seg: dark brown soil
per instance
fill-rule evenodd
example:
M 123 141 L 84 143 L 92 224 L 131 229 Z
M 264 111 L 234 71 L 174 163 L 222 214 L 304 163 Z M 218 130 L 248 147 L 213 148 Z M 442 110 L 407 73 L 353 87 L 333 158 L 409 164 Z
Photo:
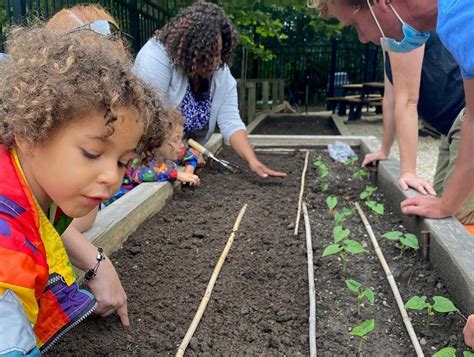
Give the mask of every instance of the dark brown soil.
M 186 355 L 308 355 L 308 284 L 304 233 L 295 239 L 291 227 L 295 220 L 300 178 L 304 157 L 302 152 L 286 155 L 261 155 L 262 160 L 273 168 L 288 171 L 288 179 L 261 179 L 247 171 L 231 174 L 216 167 L 208 167 L 201 174 L 201 187 L 194 189 L 188 187 L 177 193 L 162 212 L 146 221 L 111 258 L 115 263 L 129 297 L 130 328 L 122 328 L 117 317 L 88 319 L 63 338 L 51 351 L 56 355 L 174 355 L 193 318 L 218 258 L 227 240 L 238 213 L 245 202 L 249 205 L 236 238 L 218 279 L 204 316 L 187 350 Z M 367 319 L 374 318 L 377 326 L 365 346 L 366 354 L 372 356 L 399 356 L 414 355 L 388 284 L 358 217 L 352 216 L 346 226 L 352 230 L 352 238 L 363 243 L 369 252 L 350 258 L 346 276 L 373 288 L 377 296 L 375 306 L 364 306 L 360 317 L 354 314 L 354 296 L 345 286 L 336 256 L 321 258 L 322 251 L 331 241 L 333 223 L 324 203 L 328 193 L 321 194 L 315 169 L 308 170 L 306 199 L 310 208 L 312 229 L 317 297 L 317 322 L 318 354 L 322 356 L 356 355 L 359 342 L 349 334 L 349 329 Z M 393 259 L 399 254 L 391 241 L 380 240 L 381 244 L 405 300 L 412 295 L 447 295 L 445 288 L 427 264 L 423 262 L 417 253 L 406 253 L 402 259 Z M 422 314 L 411 314 L 419 339 L 424 338 L 424 350 L 428 354 L 448 344 L 462 349 L 462 321 L 457 315 L 439 316 L 434 319 L 435 326 L 425 328 Z M 346 167 L 330 162 L 325 155 L 331 171 L 330 193 L 338 195 L 341 206 L 349 206 L 366 183 L 351 180 Z M 400 221 L 387 209 L 382 219 L 368 215 L 377 236 L 394 229 L 401 230 Z M 229 150 L 220 155 L 245 167 Z
M 255 128 L 252 134 L 279 135 L 287 135 L 290 133 L 293 135 L 340 135 L 340 134 L 331 117 L 326 117 L 306 115 L 280 115 L 270 115 L 261 123 Z

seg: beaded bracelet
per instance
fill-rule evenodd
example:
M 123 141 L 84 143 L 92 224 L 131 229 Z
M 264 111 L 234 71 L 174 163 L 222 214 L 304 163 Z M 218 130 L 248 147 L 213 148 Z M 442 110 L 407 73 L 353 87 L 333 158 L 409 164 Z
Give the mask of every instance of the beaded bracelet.
M 105 260 L 105 256 L 103 253 L 103 249 L 102 247 L 98 247 L 98 253 L 96 257 L 97 262 L 94 268 L 88 270 L 85 274 L 84 279 L 87 281 L 89 281 L 95 277 L 96 275 L 101 262 L 101 261 Z

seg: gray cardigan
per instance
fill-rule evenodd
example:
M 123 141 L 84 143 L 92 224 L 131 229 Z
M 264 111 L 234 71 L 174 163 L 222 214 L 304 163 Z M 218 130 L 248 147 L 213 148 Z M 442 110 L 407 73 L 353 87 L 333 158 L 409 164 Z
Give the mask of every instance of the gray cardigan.
M 140 77 L 159 91 L 165 100 L 175 107 L 179 107 L 189 85 L 188 79 L 181 70 L 174 67 L 163 45 L 152 37 L 140 50 L 136 58 L 134 66 L 134 70 Z M 223 68 L 215 72 L 212 78 L 210 93 L 212 99 L 209 129 L 205 138 L 206 142 L 214 132 L 217 124 L 227 144 L 230 137 L 237 131 L 246 128 L 239 115 L 237 90 L 236 81 L 232 75 L 226 64 Z

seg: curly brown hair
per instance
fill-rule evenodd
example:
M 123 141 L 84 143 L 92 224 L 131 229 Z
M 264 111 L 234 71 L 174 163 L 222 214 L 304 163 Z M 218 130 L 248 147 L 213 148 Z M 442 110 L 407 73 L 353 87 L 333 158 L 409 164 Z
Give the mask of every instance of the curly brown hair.
M 138 112 L 137 121 L 147 130 L 151 117 L 152 106 L 150 97 L 152 92 L 131 70 L 132 62 L 125 58 L 116 58 L 116 41 L 87 30 L 67 33 L 48 30 L 38 24 L 28 28 L 16 28 L 11 30 L 6 40 L 8 59 L 0 64 L 0 143 L 10 147 L 14 145 L 15 138 L 20 137 L 33 145 L 43 143 L 59 127 L 89 112 L 96 110 L 104 113 L 104 122 L 113 134 L 113 123 L 117 118 L 116 113 L 120 108 L 135 107 Z
M 195 78 L 199 72 L 213 73 L 216 69 L 214 60 L 218 52 L 218 40 L 219 34 L 222 39 L 222 49 L 220 61 L 218 68 L 222 68 L 225 65 L 231 66 L 235 49 L 238 42 L 238 33 L 235 26 L 220 7 L 211 3 L 199 2 L 187 8 L 180 14 L 172 19 L 169 23 L 160 30 L 155 31 L 155 38 L 163 44 L 174 65 L 184 71 L 189 78 Z

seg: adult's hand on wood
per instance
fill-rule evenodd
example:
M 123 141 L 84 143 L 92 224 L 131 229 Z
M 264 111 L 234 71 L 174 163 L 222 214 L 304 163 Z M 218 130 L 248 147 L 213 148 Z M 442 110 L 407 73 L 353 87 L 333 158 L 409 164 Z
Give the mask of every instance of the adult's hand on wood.
M 474 349 L 474 314 L 473 314 L 469 316 L 466 324 L 463 331 L 464 332 L 464 336 L 465 344 L 470 347 Z
M 407 189 L 412 188 L 425 195 L 429 195 L 436 196 L 436 193 L 433 187 L 426 181 L 413 173 L 406 173 L 401 176 L 399 182 L 400 187 L 404 190 L 409 190 Z
M 255 161 L 249 162 L 249 166 L 251 170 L 255 172 L 258 175 L 265 178 L 269 176 L 276 177 L 285 177 L 288 175 L 285 173 L 273 170 L 269 168 L 258 160 L 253 160 Z
M 362 167 L 365 167 L 373 162 L 382 161 L 387 159 L 388 157 L 388 155 L 381 150 L 379 150 L 379 151 L 365 155 L 364 159 L 362 163 Z
M 445 218 L 453 215 L 454 213 L 447 204 L 443 201 L 442 197 L 438 197 L 427 195 L 422 195 L 414 197 L 405 200 L 401 202 L 401 209 L 404 215 L 416 215 L 425 217 L 430 218 L 437 218 L 435 219 Z
M 114 267 L 109 258 L 106 258 L 100 265 L 97 271 L 97 275 L 93 279 L 89 281 L 88 285 L 97 302 L 97 306 L 95 313 L 103 317 L 109 316 L 116 311 L 121 321 L 123 326 L 129 326 L 129 322 L 127 306 L 127 296 L 120 281 L 119 277 Z

